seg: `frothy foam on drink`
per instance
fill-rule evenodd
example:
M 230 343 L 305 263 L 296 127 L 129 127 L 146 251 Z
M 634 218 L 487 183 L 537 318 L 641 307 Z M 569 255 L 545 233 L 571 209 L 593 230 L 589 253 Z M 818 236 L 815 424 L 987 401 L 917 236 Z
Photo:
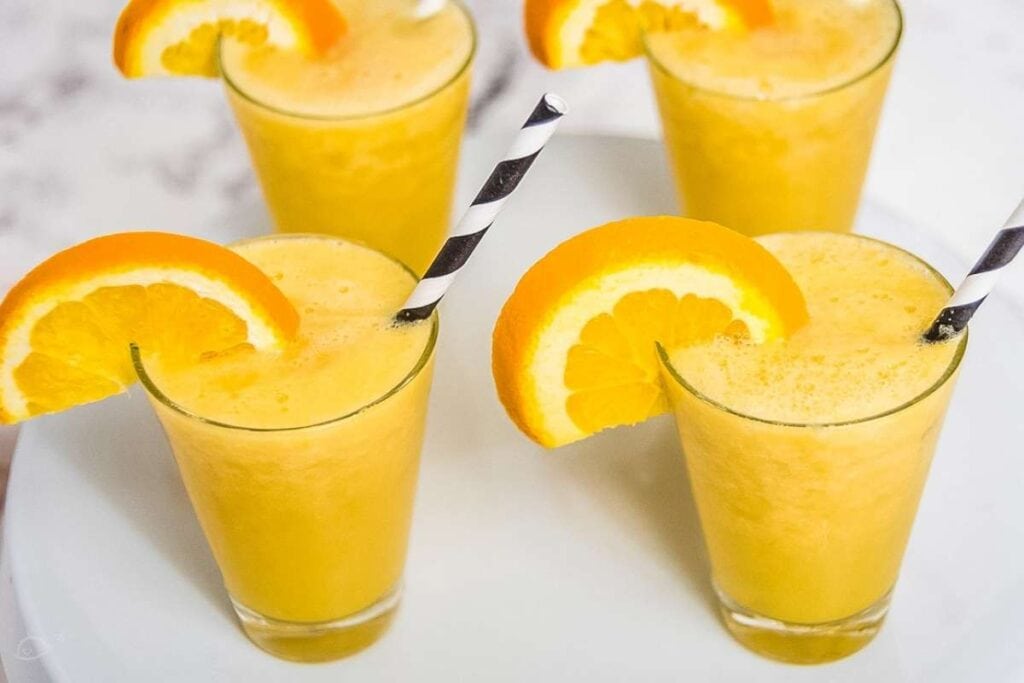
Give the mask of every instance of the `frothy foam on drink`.
M 892 0 L 774 0 L 775 20 L 773 24 L 750 31 L 710 31 L 695 27 L 674 32 L 650 34 L 646 39 L 653 58 L 678 78 L 703 89 L 739 96 L 770 99 L 801 96 L 827 90 L 853 81 L 881 63 L 892 48 L 899 30 L 899 14 Z
M 704 395 L 732 410 L 763 419 L 795 423 L 826 423 L 862 419 L 886 412 L 916 398 L 936 383 L 949 366 L 958 344 L 921 344 L 920 336 L 951 291 L 939 276 L 914 257 L 890 245 L 850 235 L 826 233 L 791 233 L 768 236 L 759 239 L 790 271 L 806 296 L 811 321 L 789 339 L 758 345 L 719 339 L 711 344 L 674 351 L 672 361 L 679 374 Z
M 270 276 L 298 310 L 301 320 L 297 338 L 281 352 L 258 352 L 245 346 L 207 359 L 187 369 L 162 370 L 157 359 L 147 365 L 156 385 L 171 399 L 197 415 L 234 425 L 267 428 L 306 426 L 342 417 L 383 396 L 405 378 L 423 355 L 430 333 L 430 323 L 397 327 L 392 324 L 393 316 L 416 283 L 412 275 L 396 262 L 372 249 L 332 238 L 311 236 L 267 238 L 239 245 L 236 250 Z
M 314 116 L 340 117 L 369 115 L 408 105 L 438 90 L 458 74 L 469 58 L 473 43 L 473 29 L 464 11 L 452 2 L 425 20 L 415 16 L 415 0 L 337 0 L 349 26 L 346 35 L 323 58 L 310 58 L 293 51 L 264 47 L 254 49 L 229 41 L 223 47 L 224 70 L 230 80 L 243 92 L 266 105 L 290 112 Z

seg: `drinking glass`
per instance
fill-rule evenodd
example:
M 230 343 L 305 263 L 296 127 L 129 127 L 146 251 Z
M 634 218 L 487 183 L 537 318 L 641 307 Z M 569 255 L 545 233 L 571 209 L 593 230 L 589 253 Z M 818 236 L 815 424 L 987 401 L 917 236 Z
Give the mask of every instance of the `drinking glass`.
M 422 276 L 448 232 L 460 146 L 467 114 L 470 77 L 476 39 L 467 57 L 444 85 L 427 95 L 385 111 L 368 111 L 357 115 L 333 117 L 288 110 L 260 100 L 243 89 L 233 77 L 228 60 L 222 60 L 221 70 L 229 101 L 249 149 L 250 156 L 276 229 L 283 232 L 315 232 L 333 234 L 366 244 L 395 257 Z M 472 18 L 460 3 L 452 3 L 466 14 L 472 28 Z
M 865 646 L 876 635 L 884 620 L 967 341 L 965 333 L 943 373 L 928 389 L 907 402 L 861 419 L 832 423 L 826 420 L 792 423 L 768 420 L 744 413 L 702 394 L 673 366 L 666 349 L 658 347 L 664 383 L 674 413 L 711 566 L 712 578 L 724 624 L 738 641 L 758 653 L 788 662 L 815 663 L 841 658 Z
M 850 231 L 854 221 L 878 121 L 902 31 L 902 14 L 893 0 L 900 23 L 882 61 L 845 83 L 798 96 L 774 97 L 743 96 L 717 92 L 681 79 L 646 48 L 646 55 L 660 113 L 665 143 L 684 215 L 719 223 L 749 235 L 798 230 Z
M 325 661 L 353 653 L 373 643 L 388 627 L 399 603 L 438 329 L 436 313 L 429 340 L 418 361 L 398 384 L 377 399 L 349 413 L 321 423 L 291 428 L 268 428 L 227 424 L 190 412 L 163 393 L 147 370 L 138 349 L 132 349 L 135 368 L 168 438 L 187 491 L 245 633 L 255 644 L 279 657 L 300 661 Z

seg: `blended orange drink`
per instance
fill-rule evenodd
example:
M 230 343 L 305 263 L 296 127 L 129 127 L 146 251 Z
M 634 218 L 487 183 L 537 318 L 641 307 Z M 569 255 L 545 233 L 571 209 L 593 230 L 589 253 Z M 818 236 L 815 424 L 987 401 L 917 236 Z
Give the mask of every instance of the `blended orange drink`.
M 920 336 L 949 298 L 950 286 L 939 274 L 911 254 L 876 240 L 854 236 L 811 232 L 770 235 L 759 240 L 791 273 L 806 297 L 810 321 L 787 338 L 756 344 L 721 337 L 709 343 L 663 352 L 666 388 L 673 406 L 725 621 L 734 635 L 747 646 L 770 657 L 804 663 L 833 660 L 863 647 L 875 635 L 885 615 L 967 339 L 941 344 L 923 344 Z
M 412 274 L 391 258 L 368 248 L 334 238 L 296 235 L 257 239 L 234 246 L 233 250 L 265 272 L 296 308 L 300 319 L 297 335 L 281 350 L 255 350 L 246 343 L 190 363 L 162 363 L 159 354 L 136 356 L 136 367 L 169 438 L 190 497 L 245 630 L 257 644 L 280 657 L 308 661 L 336 658 L 367 646 L 383 632 L 398 604 L 427 406 L 437 322 L 395 326 L 391 321 L 416 282 Z
M 505 304 L 494 329 L 493 372 L 498 394 L 510 417 L 525 434 L 542 446 L 559 447 L 614 426 L 634 424 L 671 410 L 675 415 L 724 619 L 731 632 L 750 649 L 777 659 L 808 664 L 849 655 L 871 640 L 884 619 L 967 339 L 928 345 L 921 338 L 951 294 L 949 284 L 923 261 L 891 245 L 859 236 L 822 232 L 783 233 L 755 240 L 712 223 L 672 217 L 638 217 L 588 229 L 558 246 L 529 269 Z
M 458 0 L 422 3 L 417 0 L 202 0 L 130 0 L 118 19 L 113 42 L 113 61 L 125 77 L 178 76 L 222 77 L 250 152 L 275 224 L 280 231 L 331 233 L 369 244 L 423 273 L 447 232 L 460 142 L 467 112 L 470 69 L 476 45 L 472 19 Z
M 417 0 L 337 0 L 347 26 L 344 35 L 323 54 L 312 55 L 271 45 L 249 46 L 244 39 L 222 39 L 219 60 L 231 104 L 246 140 L 274 222 L 280 231 L 333 233 L 364 242 L 397 258 L 421 274 L 441 244 L 448 229 L 459 148 L 467 111 L 470 69 L 475 46 L 474 27 L 466 9 L 454 1 L 427 18 L 416 16 Z
M 651 28 L 643 39 L 661 115 L 665 140 L 685 215 L 713 221 L 751 235 L 793 230 L 849 231 L 852 227 L 876 129 L 902 27 L 900 10 L 894 0 L 772 0 L 770 18 L 753 27 L 726 27 L 715 31 L 694 22 Z
M 277 656 L 304 661 L 329 660 L 364 648 L 384 632 L 399 601 L 437 334 L 436 314 L 421 322 L 396 325 L 394 319 L 417 282 L 414 274 L 397 261 L 366 246 L 323 235 L 297 235 L 262 238 L 227 248 L 188 236 L 148 231 L 121 233 L 95 238 L 53 255 L 21 279 L 0 303 L 0 424 L 14 423 L 122 393 L 141 379 L 168 437 L 188 492 L 246 633 L 259 645 Z

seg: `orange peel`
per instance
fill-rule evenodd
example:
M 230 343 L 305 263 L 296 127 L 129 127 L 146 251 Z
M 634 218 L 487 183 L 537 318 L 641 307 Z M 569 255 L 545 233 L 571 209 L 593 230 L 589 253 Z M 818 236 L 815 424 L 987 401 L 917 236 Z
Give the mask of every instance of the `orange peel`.
M 587 66 L 606 61 L 622 61 L 631 59 L 642 54 L 642 33 L 648 32 L 670 31 L 686 26 L 699 25 L 711 30 L 749 30 L 771 23 L 774 14 L 769 0 L 526 0 L 524 4 L 524 27 L 530 49 L 539 62 L 552 69 Z
M 332 0 L 132 0 L 121 13 L 114 33 L 113 60 L 124 76 L 131 78 L 150 76 L 195 76 L 216 77 L 219 72 L 216 53 L 217 41 L 225 36 L 253 46 L 268 45 L 315 55 L 324 53 L 344 35 L 346 28 L 345 18 Z
M 655 347 L 657 341 L 670 348 L 702 343 L 723 334 L 758 343 L 787 336 L 807 321 L 806 303 L 794 280 L 774 256 L 752 239 L 712 223 L 674 217 L 644 217 L 627 219 L 589 230 L 559 245 L 529 269 L 503 307 L 493 331 L 492 368 L 498 396 L 513 422 L 529 437 L 546 448 L 567 444 L 609 427 L 639 422 L 666 411 Z
M 292 305 L 261 270 L 227 248 L 195 238 L 158 232 L 129 232 L 97 238 L 58 253 L 35 268 L 13 287 L 0 305 L 0 423 L 11 423 L 119 393 L 135 381 L 128 346 L 133 341 L 152 351 L 187 362 L 248 343 L 257 348 L 281 347 L 298 329 L 299 317 Z

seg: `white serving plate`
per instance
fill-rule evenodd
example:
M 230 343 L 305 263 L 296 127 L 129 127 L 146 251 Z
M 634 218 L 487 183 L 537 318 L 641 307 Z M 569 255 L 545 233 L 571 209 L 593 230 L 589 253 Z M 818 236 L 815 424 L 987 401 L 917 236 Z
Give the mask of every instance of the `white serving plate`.
M 7 506 L 0 650 L 11 681 L 139 682 L 496 681 L 800 681 L 1013 682 L 1024 680 L 1024 473 L 1022 460 L 1024 387 L 1024 319 L 1004 291 L 993 296 L 972 326 L 972 342 L 904 565 L 889 622 L 873 644 L 848 660 L 811 669 L 781 665 L 756 657 L 733 642 L 715 619 L 698 525 L 670 419 L 610 433 L 552 454 L 529 443 L 509 424 L 495 398 L 489 372 L 490 332 L 497 310 L 527 265 L 577 230 L 628 215 L 673 212 L 674 205 L 661 151 L 656 143 L 615 138 L 565 136 L 550 145 L 447 299 L 403 604 L 392 631 L 372 648 L 347 660 L 324 665 L 296 665 L 274 659 L 252 646 L 238 629 L 159 427 L 140 392 L 27 424 L 17 447 Z M 869 202 L 861 219 L 863 230 L 911 249 L 958 281 L 965 266 L 927 235 Z M 466 203 L 509 140 L 499 138 L 466 148 L 461 197 Z

